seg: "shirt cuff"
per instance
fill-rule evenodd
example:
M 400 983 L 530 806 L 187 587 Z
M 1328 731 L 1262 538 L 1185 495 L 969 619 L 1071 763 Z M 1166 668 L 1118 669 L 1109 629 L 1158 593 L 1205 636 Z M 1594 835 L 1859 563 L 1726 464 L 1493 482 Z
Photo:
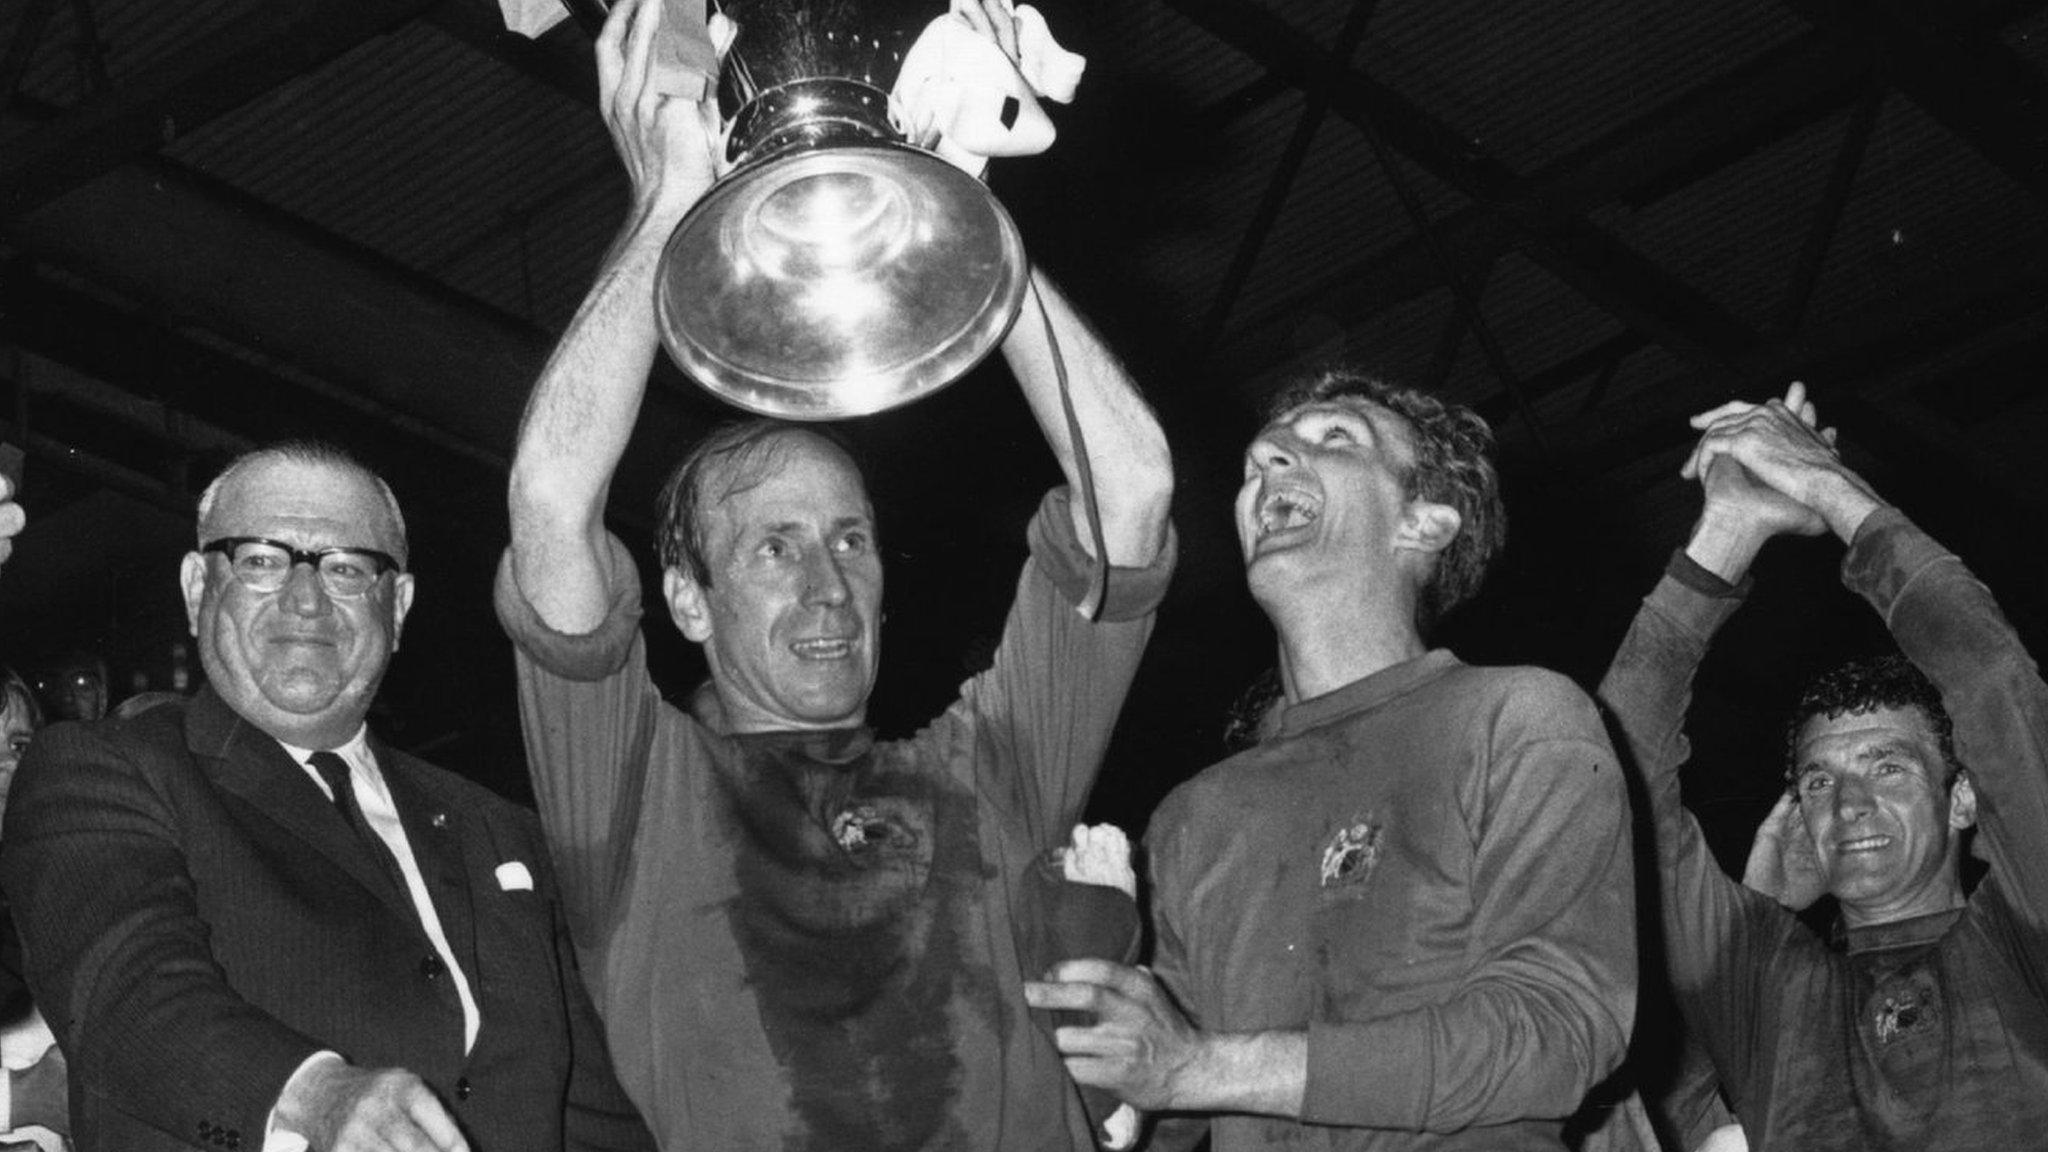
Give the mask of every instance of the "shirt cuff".
M 278 1125 L 278 1105 L 274 1104 L 267 1119 L 262 1152 L 308 1152 L 309 1139 L 301 1134 L 284 1130 Z M 279 1103 L 301 1090 L 304 1079 L 313 1068 L 325 1064 L 344 1064 L 343 1058 L 336 1052 L 323 1050 L 307 1057 L 287 1080 L 279 1095 Z
M 1097 562 L 1083 547 L 1073 528 L 1070 489 L 1063 485 L 1048 492 L 1028 530 L 1031 554 L 1042 570 L 1069 604 L 1082 604 L 1091 591 Z M 1163 598 L 1176 563 L 1177 538 L 1169 523 L 1165 542 L 1151 563 L 1141 568 L 1110 566 L 1106 600 L 1097 618 L 1101 622 L 1129 621 L 1151 614 Z
M 1682 549 L 1676 553 L 1664 576 L 1645 599 L 1645 607 L 1674 624 L 1699 650 L 1742 605 L 1750 584 L 1749 578 L 1732 585 L 1685 556 Z
M 1306 1079 L 1301 1120 L 1314 1124 L 1422 1129 L 1427 1122 L 1435 1073 L 1430 1013 L 1425 1009 L 1359 1022 L 1312 1022 L 1308 1028 Z
M 1753 587 L 1753 578 L 1746 573 L 1739 582 L 1731 583 L 1694 560 L 1683 546 L 1675 550 L 1665 573 L 1679 583 L 1703 595 L 1715 598 L 1745 599 Z

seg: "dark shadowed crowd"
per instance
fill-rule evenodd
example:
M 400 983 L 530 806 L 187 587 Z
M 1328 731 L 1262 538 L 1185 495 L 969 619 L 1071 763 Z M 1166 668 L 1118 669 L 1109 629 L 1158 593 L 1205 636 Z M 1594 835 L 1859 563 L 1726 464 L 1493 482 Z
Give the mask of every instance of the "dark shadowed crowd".
M 1845 464 L 1804 387 L 1699 413 L 1684 475 L 1702 509 L 1591 693 L 1551 670 L 1468 665 L 1430 637 L 1481 585 L 1507 533 L 1490 429 L 1475 413 L 1346 365 L 1306 372 L 1278 391 L 1244 452 L 1234 519 L 1249 592 L 1273 625 L 1275 666 L 1237 752 L 1188 776 L 1153 813 L 1140 851 L 1081 818 L 1176 564 L 1172 455 L 1157 418 L 1108 346 L 1039 272 L 1000 351 L 1066 479 L 1038 505 L 999 644 L 951 705 L 905 739 L 880 740 L 865 722 L 882 644 L 883 549 L 859 464 L 829 427 L 758 418 L 709 429 L 677 463 L 655 511 L 659 594 L 643 594 L 635 549 L 606 528 L 607 501 L 660 345 L 653 286 L 666 239 L 718 175 L 714 107 L 666 94 L 655 63 L 665 4 L 620 0 L 596 46 L 601 105 L 635 192 L 627 223 L 527 400 L 508 481 L 511 538 L 492 591 L 511 648 L 536 812 L 382 741 L 365 721 L 415 600 L 405 517 L 389 487 L 343 447 L 306 439 L 259 448 L 229 463 L 197 500 L 193 544 L 177 572 L 204 684 L 108 706 L 105 669 L 82 657 L 1 682 L 0 1149 L 501 1152 L 524 1150 L 1083 1152 L 1090 1150 L 1997 1150 L 2048 1147 L 2048 686 L 1983 583 Z M 1842 585 L 1877 613 L 1898 651 L 1826 674 L 1788 711 L 1781 796 L 1738 879 L 1722 872 L 1680 793 L 1693 675 L 1777 536 L 1836 537 Z M 1677 1004 L 1682 1071 L 1653 1074 L 1629 1060 L 1639 993 Z M 646 661 L 646 602 L 704 652 L 704 684 L 657 686 Z M 959 17 L 1015 55 L 1009 5 L 990 0 Z M 25 519 L 0 487 L 0 560 Z

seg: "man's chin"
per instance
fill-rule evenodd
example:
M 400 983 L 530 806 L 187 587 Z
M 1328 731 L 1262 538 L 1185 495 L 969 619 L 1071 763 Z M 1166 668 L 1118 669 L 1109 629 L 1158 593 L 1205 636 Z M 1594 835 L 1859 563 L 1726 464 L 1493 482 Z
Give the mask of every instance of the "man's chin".
M 794 694 L 786 703 L 786 711 L 798 722 L 811 727 L 842 727 L 858 725 L 864 718 L 872 682 L 865 678 L 849 676 L 842 682 L 814 685 L 808 690 Z
M 1828 877 L 1826 891 L 1844 905 L 1857 905 L 1884 900 L 1891 895 L 1895 885 L 1882 876 L 1868 871 L 1839 868 Z
M 856 697 L 802 701 L 790 710 L 801 723 L 812 727 L 829 728 L 857 726 L 864 721 L 867 699 L 864 693 Z
M 264 683 L 256 686 L 255 699 L 244 702 L 253 708 L 272 714 L 281 721 L 306 726 L 359 723 L 364 710 L 357 697 L 347 691 L 347 685 L 328 681 L 291 681 L 283 683 Z

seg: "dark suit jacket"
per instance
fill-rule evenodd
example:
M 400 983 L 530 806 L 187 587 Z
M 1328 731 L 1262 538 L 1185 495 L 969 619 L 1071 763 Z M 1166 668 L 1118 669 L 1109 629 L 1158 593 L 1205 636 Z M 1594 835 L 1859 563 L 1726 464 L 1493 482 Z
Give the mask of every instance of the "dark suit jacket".
M 57 725 L 40 733 L 13 785 L 0 842 L 0 874 L 20 928 L 31 990 L 70 1060 L 74 1139 L 81 1152 L 147 1152 L 195 1147 L 261 1149 L 267 1117 L 289 1075 L 314 1051 L 333 1048 L 359 1067 L 407 1067 L 436 1089 L 481 1152 L 578 1147 L 653 1147 L 612 1078 L 587 997 L 577 976 L 537 818 L 480 787 L 372 741 L 446 935 L 481 1007 L 481 1033 L 465 1056 L 460 999 L 413 908 L 290 754 L 207 689 L 187 705 L 158 707 L 131 721 Z M 513 861 L 526 867 L 534 890 L 505 890 L 496 870 Z

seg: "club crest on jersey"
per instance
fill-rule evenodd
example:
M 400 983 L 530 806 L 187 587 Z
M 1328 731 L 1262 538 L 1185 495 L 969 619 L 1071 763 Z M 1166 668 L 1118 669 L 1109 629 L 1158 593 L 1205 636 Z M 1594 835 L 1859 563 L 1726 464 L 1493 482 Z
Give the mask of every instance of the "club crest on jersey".
M 1320 872 L 1320 886 L 1330 888 L 1361 883 L 1369 875 L 1379 859 L 1382 837 L 1382 826 L 1370 821 L 1361 821 L 1338 829 L 1327 844 L 1322 857 Z

